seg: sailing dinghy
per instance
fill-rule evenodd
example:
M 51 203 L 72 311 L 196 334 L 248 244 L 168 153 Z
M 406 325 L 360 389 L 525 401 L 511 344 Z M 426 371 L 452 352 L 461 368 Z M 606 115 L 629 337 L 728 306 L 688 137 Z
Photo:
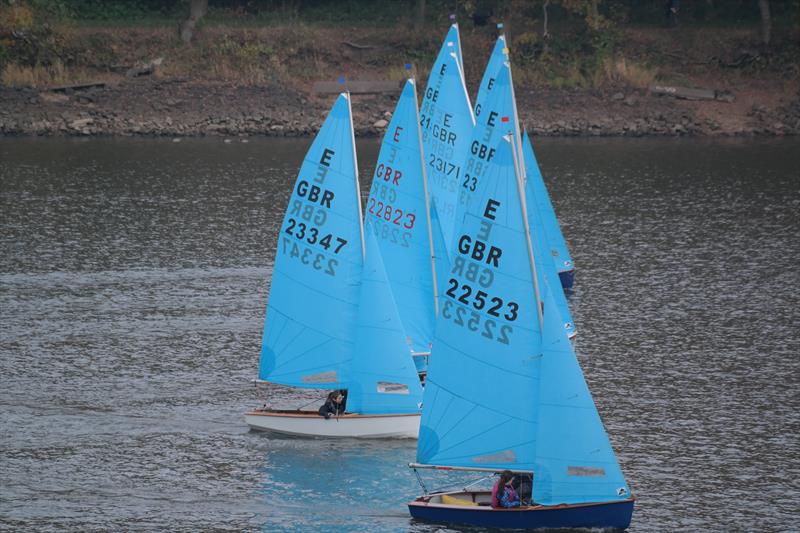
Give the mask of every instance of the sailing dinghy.
M 491 492 L 466 489 L 426 494 L 407 504 L 414 519 L 501 528 L 627 528 L 635 503 L 617 461 L 563 325 L 552 295 L 563 290 L 538 275 L 530 228 L 517 139 L 511 127 L 507 135 L 494 146 L 495 154 L 485 176 L 478 184 L 458 232 L 458 258 L 491 271 L 492 281 L 479 292 L 473 280 L 458 272 L 453 274 L 453 289 L 442 302 L 424 395 L 424 408 L 415 463 L 410 467 L 487 472 L 508 470 L 532 476 L 532 501 L 528 505 L 501 510 L 490 507 Z
M 351 109 L 349 95 L 343 93 L 338 98 L 304 159 L 281 227 L 265 321 L 259 372 L 259 380 L 292 387 L 348 391 L 346 413 L 326 420 L 315 411 L 258 409 L 246 413 L 245 420 L 251 428 L 298 436 L 331 437 L 417 437 L 421 386 L 404 338 L 403 331 L 374 234 L 365 235 L 363 230 Z

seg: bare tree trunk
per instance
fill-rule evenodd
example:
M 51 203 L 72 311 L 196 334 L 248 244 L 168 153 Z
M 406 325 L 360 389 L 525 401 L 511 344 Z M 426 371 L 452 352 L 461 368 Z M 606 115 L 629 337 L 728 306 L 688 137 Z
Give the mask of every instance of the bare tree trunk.
M 181 24 L 180 31 L 180 37 L 186 44 L 190 43 L 194 34 L 197 25 L 207 12 L 208 8 L 208 0 L 191 0 L 190 15 L 188 19 Z
M 426 0 L 416 0 L 416 26 L 423 26 L 425 23 L 426 4 Z
M 599 28 L 599 21 L 598 0 L 590 0 L 587 9 L 587 13 L 590 24 L 591 29 L 596 30 Z
M 759 5 L 761 16 L 762 41 L 764 45 L 769 45 L 771 40 L 771 17 L 770 13 L 769 0 L 759 0 Z
M 542 7 L 543 11 L 543 31 L 542 35 L 543 45 L 543 50 L 545 53 L 549 52 L 549 42 L 550 36 L 548 26 L 548 7 L 551 0 L 545 0 Z

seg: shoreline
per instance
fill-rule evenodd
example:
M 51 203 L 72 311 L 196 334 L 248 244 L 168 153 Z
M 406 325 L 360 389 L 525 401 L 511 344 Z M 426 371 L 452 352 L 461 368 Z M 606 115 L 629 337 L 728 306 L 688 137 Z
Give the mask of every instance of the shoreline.
M 51 90 L 0 87 L 0 136 L 159 136 L 182 137 L 229 136 L 308 137 L 316 133 L 336 95 L 316 95 L 306 88 L 296 89 L 276 84 L 244 85 L 227 82 L 198 82 L 181 78 L 149 77 L 114 80 L 96 88 Z M 533 88 L 522 84 L 516 92 L 521 121 L 533 136 L 633 137 L 650 136 L 783 136 L 800 134 L 800 93 L 791 94 L 789 88 L 776 92 L 774 86 L 733 92 L 733 101 L 682 100 L 674 97 L 654 94 L 649 91 L 622 87 L 603 89 L 567 89 Z M 395 106 L 399 91 L 394 94 L 352 95 L 355 132 L 360 138 L 381 136 Z

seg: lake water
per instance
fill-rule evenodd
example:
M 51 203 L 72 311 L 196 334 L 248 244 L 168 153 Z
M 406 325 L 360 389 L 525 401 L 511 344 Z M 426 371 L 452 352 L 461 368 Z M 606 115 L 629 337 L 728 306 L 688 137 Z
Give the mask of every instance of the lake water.
M 277 232 L 296 172 L 309 141 L 136 140 L 0 139 L 0 314 L 0 530 L 90 530 L 449 531 L 410 519 L 405 503 L 421 492 L 406 464 L 414 459 L 415 441 L 335 441 L 277 438 L 247 430 L 241 414 L 258 403 L 253 386 Z M 800 505 L 800 317 L 800 140 L 599 139 L 591 140 L 540 139 L 535 146 L 577 268 L 576 287 L 570 301 L 578 330 L 577 353 L 627 479 L 638 499 L 630 531 L 797 531 Z M 379 142 L 359 142 L 363 191 L 367 191 Z M 314 394 L 281 389 L 273 393 L 294 406 L 316 399 Z M 444 478 L 427 475 L 428 487 L 447 484 Z

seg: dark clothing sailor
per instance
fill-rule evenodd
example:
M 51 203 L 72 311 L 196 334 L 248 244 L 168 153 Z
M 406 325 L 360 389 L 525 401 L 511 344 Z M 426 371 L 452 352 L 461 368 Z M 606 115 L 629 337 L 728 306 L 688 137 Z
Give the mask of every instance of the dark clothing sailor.
M 338 416 L 344 414 L 346 402 L 346 391 L 338 390 L 333 390 L 328 396 L 324 404 L 319 409 L 319 415 L 328 419 L 332 416 Z

